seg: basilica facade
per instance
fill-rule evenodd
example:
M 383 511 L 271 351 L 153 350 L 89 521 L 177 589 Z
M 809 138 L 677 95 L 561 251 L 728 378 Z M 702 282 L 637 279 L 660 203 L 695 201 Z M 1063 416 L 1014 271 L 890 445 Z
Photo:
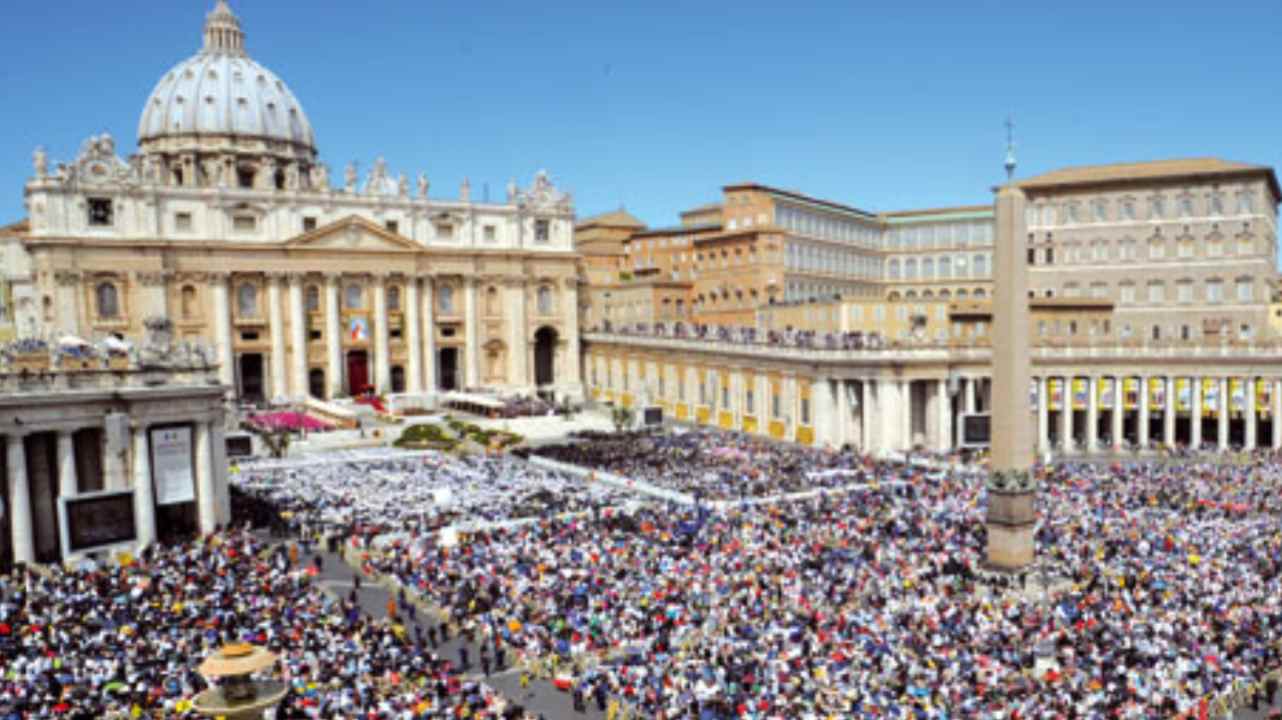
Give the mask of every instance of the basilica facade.
M 282 80 L 249 57 L 239 19 L 222 0 L 206 18 L 202 50 L 165 73 L 143 105 L 136 153 L 122 159 L 111 136 L 90 137 L 72 162 L 54 163 L 38 148 L 25 192 L 27 220 L 0 231 L 9 270 L 9 318 L 17 337 L 72 335 L 92 340 L 107 335 L 141 337 L 146 321 L 163 316 L 173 322 L 175 337 L 216 347 L 222 382 L 246 400 L 333 398 L 364 392 L 420 393 L 469 388 L 552 391 L 561 396 L 579 396 L 578 297 L 572 199 L 541 171 L 524 187 L 510 182 L 501 202 L 475 202 L 466 179 L 454 198 L 439 197 L 426 175 L 395 174 L 381 157 L 362 173 L 354 163 L 332 179 L 304 109 Z

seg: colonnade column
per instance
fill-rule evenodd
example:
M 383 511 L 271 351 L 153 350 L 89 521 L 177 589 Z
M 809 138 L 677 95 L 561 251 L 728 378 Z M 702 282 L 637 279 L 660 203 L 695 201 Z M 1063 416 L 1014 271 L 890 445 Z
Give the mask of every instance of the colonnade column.
M 936 439 L 936 450 L 947 453 L 952 447 L 952 436 L 950 402 L 948 391 L 948 382 L 946 378 L 940 378 L 936 385 L 937 419 L 938 425 Z
M 221 272 L 212 274 L 213 281 L 215 342 L 217 346 L 217 355 L 219 363 L 219 379 L 225 390 L 235 394 L 236 392 L 230 309 L 229 290 L 230 277 L 228 273 Z
M 812 413 L 811 423 L 815 430 L 814 444 L 820 447 L 832 445 L 832 429 L 831 414 L 832 398 L 831 381 L 825 378 L 820 378 L 813 381 L 811 385 Z
M 7 434 L 7 451 L 8 499 L 12 550 L 14 563 L 32 564 L 35 560 L 35 549 L 34 530 L 24 442 L 25 436 L 20 434 Z
M 913 446 L 913 432 L 912 383 L 908 380 L 900 380 L 899 387 L 900 431 L 901 435 L 900 442 L 901 450 L 910 450 Z
M 847 381 L 839 379 L 835 384 L 836 419 L 834 424 L 837 430 L 837 439 L 835 444 L 839 447 L 847 443 L 853 444 L 850 438 L 850 430 L 852 423 L 850 401 L 847 385 Z
M 1248 450 L 1254 450 L 1257 445 L 1257 416 L 1255 391 L 1256 387 L 1256 380 L 1252 377 L 1247 377 L 1244 382 L 1246 383 L 1245 392 L 1245 414 L 1244 447 Z
M 286 377 L 286 347 L 284 321 L 284 303 L 281 285 L 287 280 L 283 274 L 269 273 L 266 277 L 268 288 L 268 295 L 271 353 L 270 360 L 271 376 L 271 388 L 268 399 L 283 398 L 289 395 Z
M 294 398 L 307 398 L 310 394 L 308 379 L 308 343 L 307 322 L 305 312 L 303 283 L 304 279 L 301 274 L 288 275 L 290 315 L 290 342 L 291 374 L 292 378 L 291 393 Z
M 469 276 L 465 278 L 465 372 L 465 378 L 464 389 L 470 389 L 478 387 L 480 383 L 479 361 L 480 349 L 480 322 L 478 308 L 478 279 Z
M 1113 383 L 1111 429 L 1113 452 L 1120 452 L 1122 448 L 1124 429 L 1125 400 L 1123 392 L 1124 384 L 1122 376 L 1113 376 Z
M 419 278 L 411 276 L 406 283 L 406 319 L 404 324 L 406 332 L 406 341 L 408 345 L 408 363 L 406 383 L 407 392 L 415 394 L 421 393 L 423 389 L 422 354 L 423 349 L 421 340 L 422 334 L 420 308 Z
M 1201 378 L 1197 376 L 1190 378 L 1191 396 L 1191 403 L 1190 444 L 1193 449 L 1199 449 L 1202 443 L 1202 401 Z
M 1165 380 L 1165 391 L 1166 405 L 1164 409 L 1164 445 L 1169 448 L 1174 448 L 1176 444 L 1176 414 L 1178 410 L 1178 399 L 1176 395 L 1176 384 L 1173 376 L 1167 376 Z
M 1048 379 L 1044 376 L 1037 378 L 1038 388 L 1037 396 L 1038 400 L 1037 414 L 1038 430 L 1038 449 L 1041 454 L 1050 451 L 1049 428 L 1049 410 Z
M 423 291 L 421 299 L 424 365 L 423 364 L 424 389 L 428 392 L 435 392 L 438 386 L 437 373 L 437 354 L 436 347 L 434 278 L 430 275 L 423 278 Z
M 1062 378 L 1061 408 L 1059 420 L 1060 430 L 1059 443 L 1062 453 L 1067 454 L 1073 452 L 1073 418 L 1071 386 L 1072 382 L 1071 376 Z
M 1272 404 L 1271 421 L 1271 447 L 1276 450 L 1282 447 L 1282 380 L 1278 379 L 1270 380 L 1272 384 L 1271 400 Z
M 341 352 L 341 344 L 339 284 L 341 275 L 330 273 L 325 275 L 326 287 L 326 325 L 327 367 L 326 380 L 330 400 L 341 394 L 343 385 L 343 376 Z
M 197 511 L 199 532 L 206 535 L 215 532 L 217 524 L 216 471 L 212 447 L 210 423 L 203 420 L 196 423 L 195 450 L 195 468 L 197 491 Z
M 533 384 L 529 375 L 527 359 L 530 351 L 529 344 L 526 340 L 527 332 L 527 314 L 525 281 L 521 278 L 516 278 L 508 281 L 506 288 L 508 297 L 507 308 L 509 314 L 508 339 L 507 343 L 509 348 L 508 379 L 510 384 L 520 387 L 525 387 Z
M 977 405 L 976 400 L 976 388 L 977 378 L 962 378 L 964 397 L 964 413 L 975 413 Z
M 58 487 L 58 498 L 71 498 L 78 494 L 78 483 L 74 439 L 73 431 L 68 430 L 60 430 L 57 434 L 57 469 L 59 482 Z M 62 547 L 63 557 L 68 556 L 71 551 L 69 547 Z
M 156 526 L 154 493 L 152 485 L 147 427 L 138 424 L 133 430 L 133 488 L 137 543 L 141 547 L 148 546 L 156 542 Z
M 871 454 L 876 451 L 877 435 L 876 428 L 881 426 L 880 420 L 875 412 L 876 392 L 876 381 L 871 379 L 863 379 L 861 383 L 860 411 L 861 421 L 861 448 L 863 452 Z
M 386 275 L 382 273 L 375 273 L 373 278 L 374 302 L 375 388 L 380 395 L 391 391 L 390 374 L 389 325 L 387 311 Z
M 1222 377 L 1217 380 L 1219 386 L 1217 404 L 1217 448 L 1224 451 L 1228 446 L 1229 435 L 1228 418 L 1229 413 L 1228 382 L 1227 378 Z
M 1141 447 L 1147 449 L 1150 440 L 1149 425 L 1149 394 L 1148 379 L 1140 375 L 1139 380 L 1139 410 L 1137 434 L 1138 442 Z
M 565 366 L 563 378 L 557 379 L 559 384 L 570 387 L 576 396 L 582 396 L 582 377 L 580 340 L 579 333 L 579 301 L 578 280 L 574 277 L 566 277 L 564 281 L 564 331 L 567 336 Z
M 1090 376 L 1087 380 L 1087 390 L 1088 394 L 1087 403 L 1087 431 L 1086 436 L 1087 440 L 1086 453 L 1095 453 L 1098 449 L 1098 418 L 1099 411 L 1098 402 L 1098 380 L 1096 376 Z

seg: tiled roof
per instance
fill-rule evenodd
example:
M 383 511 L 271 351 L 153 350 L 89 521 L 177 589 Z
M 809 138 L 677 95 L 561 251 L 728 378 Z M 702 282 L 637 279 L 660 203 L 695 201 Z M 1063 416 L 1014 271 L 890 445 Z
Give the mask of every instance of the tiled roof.
M 1219 158 L 1207 157 L 1073 167 L 1056 170 L 1016 182 L 1016 186 L 1026 189 L 1034 189 L 1080 185 L 1104 184 L 1139 181 L 1239 175 L 1267 174 L 1275 194 L 1279 194 L 1278 184 L 1272 168 L 1268 166 L 1228 161 Z

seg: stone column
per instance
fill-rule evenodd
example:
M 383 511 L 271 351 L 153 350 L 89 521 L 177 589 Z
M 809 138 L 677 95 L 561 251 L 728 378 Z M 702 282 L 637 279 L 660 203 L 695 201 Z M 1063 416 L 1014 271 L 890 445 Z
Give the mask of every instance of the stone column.
M 1202 441 L 1202 399 L 1201 376 L 1190 377 L 1191 400 L 1190 444 L 1195 450 L 1200 448 Z
M 525 281 L 519 277 L 508 281 L 506 285 L 508 318 L 508 380 L 510 385 L 525 388 L 533 384 L 528 368 L 529 344 L 526 339 L 528 318 Z
M 1087 379 L 1087 412 L 1086 453 L 1093 453 L 1097 451 L 1098 441 L 1098 421 L 1099 417 L 1098 396 L 1098 378 L 1090 375 Z
M 1068 454 L 1072 453 L 1073 445 L 1072 376 L 1062 377 L 1061 407 L 1059 414 L 1059 444 L 1063 453 Z
M 1271 447 L 1275 450 L 1282 448 L 1282 380 L 1276 379 L 1268 381 L 1272 383 L 1271 402 L 1272 406 L 1271 419 Z
M 199 532 L 206 535 L 214 532 L 218 524 L 216 486 L 217 469 L 214 464 L 214 456 L 212 447 L 210 423 L 202 420 L 195 424 L 195 477 L 197 488 L 197 511 Z
M 13 557 L 14 562 L 30 564 L 35 563 L 35 543 L 30 492 L 23 435 L 17 434 L 7 434 L 8 507 Z
M 386 299 L 386 275 L 382 273 L 376 273 L 373 277 L 374 305 L 374 325 L 375 385 L 377 393 L 382 394 L 390 392 L 391 385 L 390 377 L 389 323 Z
M 1246 450 L 1254 450 L 1257 445 L 1257 415 L 1255 390 L 1256 378 L 1248 377 L 1243 380 L 1246 384 L 1245 393 L 1245 413 L 1244 446 Z
M 420 394 L 423 390 L 422 351 L 423 353 L 420 296 L 419 288 L 420 280 L 416 277 L 409 277 L 406 284 L 405 317 L 406 340 L 408 352 L 408 361 L 406 389 L 410 394 Z
M 169 317 L 167 290 L 167 282 L 171 273 L 164 271 L 155 271 L 151 272 L 135 272 L 135 278 L 141 290 L 141 313 L 144 318 L 151 317 Z
M 55 271 L 54 275 L 57 286 L 56 294 L 55 317 L 56 327 L 63 331 L 78 335 L 85 333 L 84 328 L 89 324 L 83 321 L 81 310 L 81 298 L 84 292 L 83 277 L 81 273 L 72 271 Z
M 1178 400 L 1176 393 L 1175 380 L 1173 376 L 1167 376 L 1165 382 L 1166 405 L 1164 409 L 1164 422 L 1163 429 L 1165 447 L 1174 448 L 1176 444 L 1176 418 L 1178 410 Z
M 942 378 L 937 381 L 935 397 L 937 421 L 938 425 L 936 433 L 936 449 L 940 452 L 948 452 L 952 446 L 952 430 L 950 424 L 951 417 L 950 402 L 948 391 L 948 382 L 946 378 Z
M 479 303 L 478 299 L 479 287 L 478 278 L 469 276 L 465 278 L 465 290 L 464 294 L 465 310 L 465 375 L 464 390 L 475 388 L 480 385 L 480 332 Z
M 1139 381 L 1139 415 L 1137 435 L 1140 447 L 1147 449 L 1150 438 L 1149 427 L 1149 383 L 1147 377 L 1140 376 Z
M 129 487 L 126 465 L 130 446 L 130 417 L 124 412 L 109 412 L 104 417 L 102 458 L 104 479 L 103 486 L 104 490 L 123 490 Z
M 213 480 L 215 487 L 214 495 L 215 499 L 215 519 L 216 523 L 225 527 L 231 523 L 230 490 L 226 480 L 227 462 L 224 426 L 221 413 L 210 422 L 211 448 L 211 454 L 214 471 Z
M 291 274 L 288 279 L 289 285 L 290 323 L 290 349 L 292 384 L 291 393 L 294 398 L 305 399 L 310 395 L 308 379 L 308 347 L 309 343 L 304 295 L 304 277 L 300 274 Z
M 962 379 L 964 394 L 964 413 L 975 413 L 977 408 L 977 402 L 976 398 L 977 394 L 976 387 L 979 378 L 971 378 L 967 377 Z
M 57 435 L 57 454 L 59 486 L 58 497 L 73 497 L 79 493 L 73 430 L 60 430 Z
M 911 381 L 901 380 L 899 384 L 900 410 L 900 430 L 901 436 L 900 449 L 907 451 L 913 448 L 913 410 L 912 387 Z
M 230 277 L 228 273 L 221 272 L 211 275 L 214 299 L 214 317 L 215 341 L 219 366 L 219 379 L 226 392 L 234 395 L 238 394 L 235 381 L 234 355 L 232 337 L 231 314 L 229 295 L 229 287 Z
M 1229 411 L 1228 382 L 1227 378 L 1222 377 L 1215 381 L 1219 383 L 1219 390 L 1216 410 L 1217 414 L 1217 447 L 1221 450 L 1227 449 L 1229 442 Z
M 811 409 L 812 415 L 810 424 L 814 427 L 814 445 L 818 447 L 830 446 L 832 442 L 831 425 L 831 382 L 825 378 L 819 378 L 812 381 L 811 386 Z
M 156 526 L 154 492 L 151 477 L 149 447 L 146 427 L 139 425 L 133 428 L 133 486 L 135 519 L 138 547 L 146 547 L 156 542 Z
M 1124 384 L 1122 376 L 1113 376 L 1113 405 L 1111 421 L 1112 444 L 1114 452 L 1121 452 L 1123 440 L 1125 407 L 1123 388 Z
M 880 452 L 884 450 L 886 422 L 880 415 L 881 397 L 881 383 L 874 379 L 869 378 L 863 382 L 864 387 L 862 407 L 862 423 L 864 430 L 864 451 L 871 454 Z
M 328 272 L 325 276 L 326 288 L 326 330 L 327 362 L 326 382 L 330 400 L 342 394 L 343 380 L 340 316 L 340 297 L 339 286 L 341 275 Z
M 437 368 L 437 354 L 436 343 L 434 278 L 430 275 L 423 278 L 423 293 L 421 299 L 422 319 L 423 327 L 422 331 L 424 360 L 424 387 L 427 392 L 434 392 L 438 389 Z
M 1041 454 L 1051 451 L 1049 436 L 1049 415 L 1048 380 L 1044 375 L 1037 379 L 1038 387 L 1038 405 L 1037 409 L 1038 423 L 1038 450 Z
M 286 378 L 286 346 L 284 320 L 284 306 L 282 286 L 285 281 L 285 275 L 270 272 L 267 276 L 271 351 L 271 389 L 268 395 L 269 399 L 286 398 L 289 394 Z
M 566 337 L 566 354 L 562 378 L 557 379 L 559 385 L 569 388 L 569 392 L 576 398 L 581 398 L 583 394 L 579 321 L 579 301 L 578 280 L 574 277 L 566 277 L 563 283 L 564 289 L 563 316 L 563 333 Z

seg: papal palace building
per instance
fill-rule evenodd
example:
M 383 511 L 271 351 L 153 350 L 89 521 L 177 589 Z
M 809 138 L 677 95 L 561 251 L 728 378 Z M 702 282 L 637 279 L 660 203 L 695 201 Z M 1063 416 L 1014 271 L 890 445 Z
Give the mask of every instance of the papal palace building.
M 10 336 L 69 334 L 90 338 L 105 334 L 140 335 L 145 318 L 165 315 L 175 322 L 178 339 L 199 339 L 217 346 L 223 382 L 244 399 L 331 398 L 363 391 L 421 393 L 442 389 L 490 387 L 579 394 L 578 288 L 571 198 L 540 171 L 527 188 L 511 183 L 502 202 L 477 202 L 465 180 L 456 197 L 439 196 L 426 175 L 395 174 L 381 157 L 362 176 L 353 163 L 334 179 L 321 161 L 313 125 L 286 83 L 248 56 L 240 21 L 221 0 L 205 21 L 202 49 L 163 74 L 141 108 L 137 153 L 122 159 L 109 135 L 89 138 L 73 161 L 55 164 L 38 148 L 25 194 L 28 218 L 3 230 L 5 277 L 3 316 Z
M 671 418 L 808 443 L 889 451 L 917 444 L 945 450 L 958 442 L 962 417 L 989 407 L 994 247 L 1019 242 L 1031 267 L 1032 413 L 1041 449 L 1074 452 L 1180 443 L 1282 447 L 1282 318 L 1276 261 L 1279 185 L 1272 167 L 1204 158 L 1067 168 L 1013 181 L 1021 190 L 1019 221 L 998 228 L 992 204 L 876 211 L 754 182 L 725 184 L 716 202 L 693 205 L 674 225 L 651 228 L 622 209 L 576 221 L 572 199 L 540 171 L 524 188 L 511 183 L 500 202 L 475 201 L 467 181 L 447 198 L 424 175 L 395 172 L 382 159 L 331 178 L 307 115 L 283 81 L 248 57 L 241 23 L 222 0 L 206 18 L 202 49 L 164 74 L 143 104 L 135 153 L 121 158 L 112 137 L 91 137 L 72 161 L 56 163 L 39 148 L 25 192 L 27 217 L 1 230 L 0 341 L 28 337 L 141 335 L 147 318 L 168 317 L 178 338 L 215 346 L 220 382 L 241 400 L 339 399 L 366 390 L 424 397 L 454 389 L 537 390 L 631 406 L 662 406 Z

